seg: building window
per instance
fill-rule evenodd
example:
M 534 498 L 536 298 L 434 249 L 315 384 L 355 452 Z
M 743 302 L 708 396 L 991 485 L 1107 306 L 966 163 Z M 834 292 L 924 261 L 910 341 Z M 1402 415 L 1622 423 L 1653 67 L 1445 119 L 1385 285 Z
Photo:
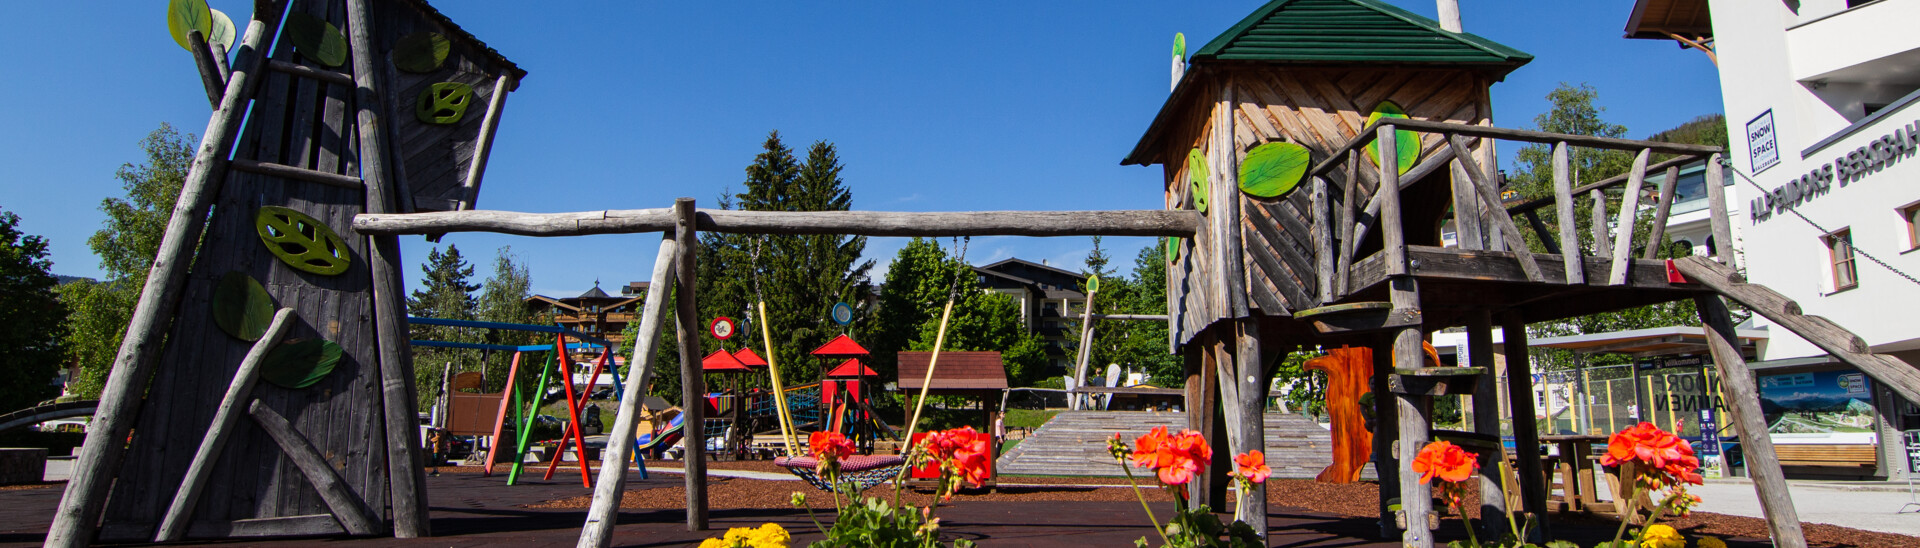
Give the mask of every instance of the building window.
M 1899 210 L 1909 241 L 1909 250 L 1920 249 L 1920 202 L 1905 207 Z
M 1851 240 L 1850 229 L 1841 229 L 1822 238 L 1828 250 L 1832 269 L 1835 292 L 1853 288 L 1858 285 L 1856 274 L 1853 246 Z

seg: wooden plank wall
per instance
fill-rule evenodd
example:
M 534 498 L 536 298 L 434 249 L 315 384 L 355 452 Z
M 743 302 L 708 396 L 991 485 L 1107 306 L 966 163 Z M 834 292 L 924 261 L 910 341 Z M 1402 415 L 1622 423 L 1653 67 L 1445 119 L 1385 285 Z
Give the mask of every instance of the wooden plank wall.
M 278 305 L 296 308 L 299 318 L 288 339 L 326 338 L 343 347 L 342 359 L 331 374 L 312 387 L 295 391 L 263 383 L 253 393 L 302 432 L 346 481 L 349 488 L 377 512 L 386 508 L 388 495 L 378 368 L 375 360 L 368 267 L 364 259 L 364 241 L 347 229 L 353 216 L 363 211 L 362 191 L 231 170 L 215 205 L 189 281 L 107 508 L 103 539 L 149 540 L 210 423 L 227 384 L 250 345 L 219 330 L 212 321 L 211 294 L 223 273 L 240 270 L 263 283 Z M 351 88 L 266 71 L 263 83 L 234 156 L 357 177 L 356 139 L 351 108 Z M 195 517 L 196 530 L 232 530 L 236 520 L 328 514 L 328 507 L 265 433 L 256 428 L 240 428 L 226 446 Z M 262 204 L 297 209 L 331 226 L 355 255 L 349 270 L 337 276 L 323 276 L 292 270 L 268 252 L 254 230 L 254 214 Z M 321 17 L 341 28 L 346 24 L 344 1 L 295 0 L 288 9 Z M 270 58 L 320 68 L 296 54 L 283 38 Z
M 1478 125 L 1490 125 L 1489 79 L 1479 71 L 1456 69 L 1324 69 L 1251 66 L 1211 71 L 1205 81 L 1215 85 L 1230 78 L 1235 86 L 1234 145 L 1240 154 L 1263 142 L 1290 141 L 1309 148 L 1316 163 L 1329 157 L 1330 152 L 1351 140 L 1365 125 L 1367 115 L 1384 99 L 1400 105 L 1412 118 Z M 1304 180 L 1298 190 L 1280 199 L 1259 199 L 1240 194 L 1245 252 L 1230 260 L 1243 260 L 1250 303 L 1266 316 L 1285 316 L 1296 310 L 1319 306 L 1314 268 L 1316 257 L 1310 228 L 1313 224 L 1311 183 Z M 1211 291 L 1206 272 L 1214 259 L 1203 252 L 1207 247 L 1191 241 L 1181 255 L 1174 259 L 1169 313 L 1176 317 L 1176 343 L 1183 344 L 1226 315 L 1195 294 Z M 1183 143 L 1183 148 L 1168 151 L 1166 157 L 1180 160 L 1167 165 L 1167 201 L 1169 208 L 1184 208 L 1188 178 L 1184 161 L 1188 148 L 1205 148 L 1210 131 L 1211 102 L 1195 101 L 1180 121 L 1168 143 Z M 1449 206 L 1446 191 L 1429 188 L 1434 185 L 1450 189 L 1448 177 L 1436 176 L 1417 184 L 1406 205 L 1410 243 L 1438 245 L 1439 222 Z M 1339 209 L 1346 174 L 1340 169 L 1332 174 L 1329 207 Z M 1370 162 L 1362 161 L 1360 199 L 1370 196 L 1376 177 Z M 1422 134 L 1422 159 L 1446 145 L 1439 134 Z M 1493 150 L 1484 140 L 1474 148 L 1481 165 L 1491 165 Z M 1219 93 L 1198 93 L 1191 96 L 1211 98 Z M 1207 214 L 1226 209 L 1214 203 Z
M 415 211 L 455 211 L 466 198 L 464 187 L 469 167 L 474 160 L 488 104 L 495 93 L 497 78 L 505 68 L 499 66 L 477 45 L 459 38 L 460 32 L 450 29 L 437 18 L 428 16 L 409 2 L 378 2 L 372 4 L 375 20 L 379 21 L 374 38 L 376 48 L 384 55 L 391 51 L 396 41 L 417 31 L 432 31 L 448 37 L 452 43 L 448 58 L 439 70 L 424 74 L 400 71 L 385 62 L 389 129 L 392 139 L 394 171 L 399 177 L 400 188 L 410 191 Z M 429 86 L 441 82 L 458 82 L 472 86 L 474 93 L 463 118 L 458 123 L 447 125 L 431 124 L 420 121 L 413 111 L 419 94 Z

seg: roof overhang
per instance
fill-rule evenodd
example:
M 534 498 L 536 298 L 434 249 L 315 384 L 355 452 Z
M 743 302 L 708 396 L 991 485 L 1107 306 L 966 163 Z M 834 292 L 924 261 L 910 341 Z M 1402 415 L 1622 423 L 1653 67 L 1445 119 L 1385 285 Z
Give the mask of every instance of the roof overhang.
M 1624 38 L 1639 39 L 1672 40 L 1672 34 L 1691 38 L 1711 37 L 1713 33 L 1708 0 L 1637 0 L 1625 28 Z
M 1619 354 L 1646 357 L 1706 352 L 1707 340 L 1703 328 L 1696 326 L 1668 326 L 1663 327 L 1544 338 L 1529 342 L 1529 346 L 1561 349 L 1583 354 Z M 1758 342 L 1769 339 L 1768 330 L 1752 329 L 1738 329 L 1735 333 L 1744 350 L 1751 350 Z

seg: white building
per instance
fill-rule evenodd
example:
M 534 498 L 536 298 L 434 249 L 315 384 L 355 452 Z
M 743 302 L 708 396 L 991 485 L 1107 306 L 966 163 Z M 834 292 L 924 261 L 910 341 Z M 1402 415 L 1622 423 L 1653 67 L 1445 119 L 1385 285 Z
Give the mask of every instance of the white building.
M 1703 45 L 1716 56 L 1730 138 L 1728 160 L 1734 174 L 1734 196 L 1742 210 L 1731 221 L 1741 230 L 1746 277 L 1794 299 L 1807 314 L 1823 316 L 1860 335 L 1877 352 L 1920 364 L 1920 322 L 1912 313 L 1920 304 L 1920 234 L 1915 227 L 1920 215 L 1920 108 L 1911 108 L 1920 95 L 1920 36 L 1910 26 L 1920 19 L 1920 2 L 1901 0 L 1639 0 L 1627 29 L 1629 37 L 1674 39 Z M 1861 384 L 1859 375 L 1787 330 L 1774 325 L 1756 363 L 1764 400 L 1770 386 L 1785 394 L 1800 382 L 1832 383 L 1858 400 L 1871 402 L 1879 419 L 1869 428 L 1842 428 L 1843 417 L 1825 417 L 1835 428 L 1808 426 L 1799 418 L 1773 419 L 1776 444 L 1841 445 L 1879 443 L 1882 455 L 1869 476 L 1899 476 L 1898 430 L 1920 428 L 1920 409 L 1904 404 L 1883 388 Z

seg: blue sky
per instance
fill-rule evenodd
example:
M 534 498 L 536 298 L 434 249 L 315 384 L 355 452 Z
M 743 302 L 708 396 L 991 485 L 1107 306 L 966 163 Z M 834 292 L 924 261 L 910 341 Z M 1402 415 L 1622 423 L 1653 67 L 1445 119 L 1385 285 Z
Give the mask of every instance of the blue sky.
M 1170 46 L 1174 32 L 1185 32 L 1195 49 L 1263 4 L 1259 2 L 692 2 L 546 3 L 442 0 L 435 6 L 531 73 L 507 102 L 479 207 L 539 212 L 661 207 L 684 195 L 712 208 L 723 191 L 736 191 L 768 131 L 778 130 L 794 149 L 822 139 L 837 144 L 856 209 L 906 211 L 1160 209 L 1160 169 L 1119 165 L 1167 95 Z M 11 73 L 0 111 L 0 207 L 20 214 L 25 231 L 50 238 L 57 274 L 95 276 L 101 272 L 84 239 L 101 226 L 100 200 L 123 193 L 113 175 L 120 164 L 142 160 L 137 141 L 163 122 L 199 135 L 210 113 L 191 58 L 166 35 L 164 0 L 137 2 L 49 2 L 16 11 L 14 30 L 0 35 Z M 1638 138 L 1721 109 L 1716 71 L 1704 55 L 1664 42 L 1622 39 L 1629 0 L 1565 2 L 1461 0 L 1466 30 L 1533 54 L 1537 59 L 1492 88 L 1497 126 L 1524 127 L 1546 107 L 1544 95 L 1562 81 L 1595 85 L 1608 119 Z M 505 245 L 532 268 L 535 292 L 570 296 L 598 281 L 611 288 L 648 275 L 658 238 L 634 235 L 542 239 L 487 234 L 448 235 L 486 276 L 496 249 Z M 1077 269 L 1092 244 L 1087 238 L 977 238 L 968 259 L 976 265 L 1013 256 Z M 1104 243 L 1123 270 L 1149 238 L 1108 238 Z M 410 236 L 402 243 L 411 285 L 430 244 Z M 882 268 L 906 240 L 872 239 L 866 251 Z M 252 1 L 212 0 L 244 28 Z M 1428 0 L 1390 0 L 1429 18 L 1436 10 Z

